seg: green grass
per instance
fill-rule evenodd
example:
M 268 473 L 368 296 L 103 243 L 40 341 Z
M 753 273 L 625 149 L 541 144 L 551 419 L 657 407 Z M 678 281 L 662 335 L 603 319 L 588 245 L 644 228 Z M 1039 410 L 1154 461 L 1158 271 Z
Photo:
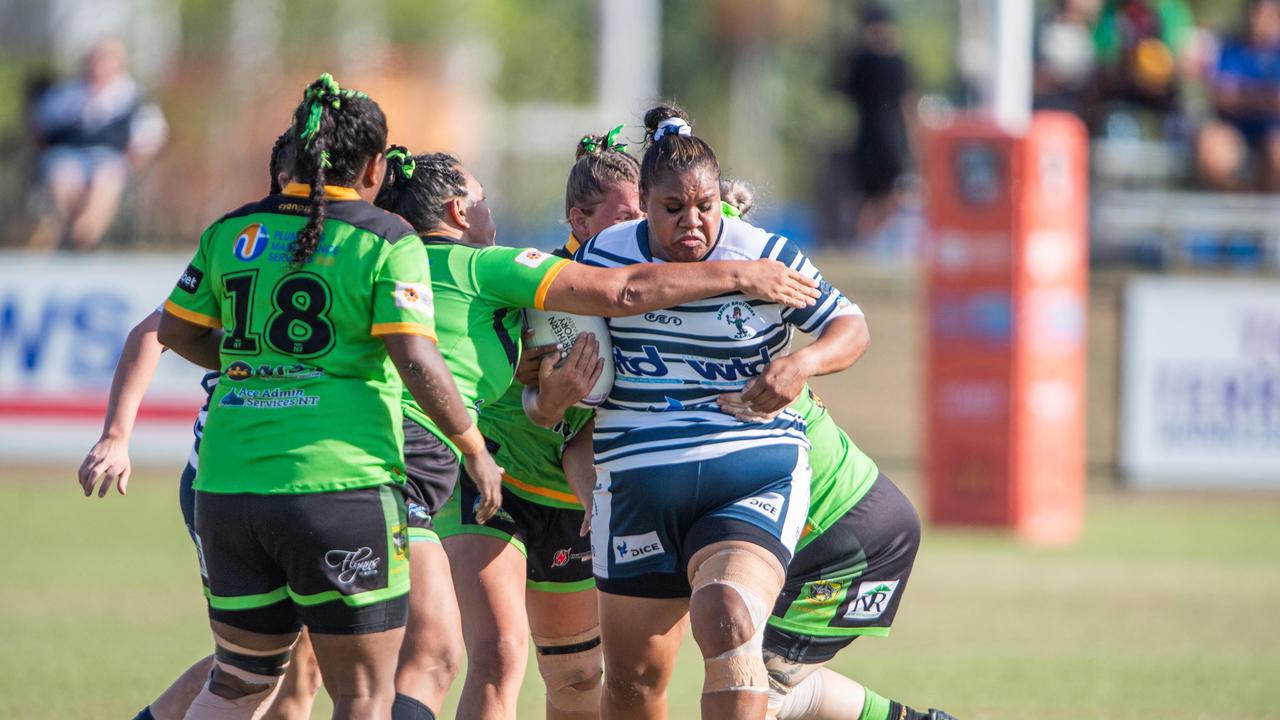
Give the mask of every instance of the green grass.
M 832 664 L 883 694 L 915 705 L 944 707 L 963 719 L 1275 718 L 1280 709 L 1280 496 L 1136 495 L 1110 490 L 1090 494 L 1085 534 L 1070 548 L 1030 547 L 998 533 L 929 528 L 892 637 L 859 640 Z M 129 718 L 209 646 L 192 549 L 181 527 L 176 500 L 176 473 L 150 472 L 136 477 L 129 497 L 80 498 L 69 468 L 0 470 L 0 546 L 5 549 L 0 594 L 0 718 Z M 689 640 L 671 692 L 673 718 L 696 718 L 700 665 Z M 521 718 L 541 718 L 541 684 L 531 664 L 522 697 Z

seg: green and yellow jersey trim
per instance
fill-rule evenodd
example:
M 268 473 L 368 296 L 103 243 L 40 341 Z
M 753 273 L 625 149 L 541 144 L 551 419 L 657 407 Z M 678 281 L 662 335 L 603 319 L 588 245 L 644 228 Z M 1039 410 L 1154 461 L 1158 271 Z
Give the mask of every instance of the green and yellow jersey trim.
M 193 311 L 182 307 L 171 300 L 166 300 L 164 306 L 165 311 L 185 321 L 204 327 L 216 329 L 222 327 L 221 319 Z
M 437 335 L 427 328 L 416 323 L 402 322 L 394 322 L 392 323 L 376 323 L 371 325 L 370 335 L 375 337 L 393 334 L 408 334 L 424 336 L 430 339 L 434 342 L 438 342 Z
M 323 189 L 324 197 L 329 200 L 360 200 L 361 198 L 354 188 L 334 185 L 325 185 Z M 311 185 L 290 182 L 282 191 L 282 195 L 298 197 L 310 197 Z
M 534 301 L 534 308 L 538 310 L 544 310 L 546 296 L 554 279 L 569 265 L 571 261 L 562 259 L 558 259 L 555 265 L 550 268 L 547 273 L 542 279 L 536 291 Z

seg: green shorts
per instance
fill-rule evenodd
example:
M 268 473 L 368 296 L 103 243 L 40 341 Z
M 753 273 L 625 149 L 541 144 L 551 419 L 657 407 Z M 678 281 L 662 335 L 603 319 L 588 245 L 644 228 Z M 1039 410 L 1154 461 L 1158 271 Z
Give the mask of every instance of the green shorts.
M 320 493 L 265 495 L 196 492 L 196 533 L 202 573 L 207 579 L 206 593 L 210 618 L 241 629 L 264 634 L 283 634 L 296 631 L 303 623 L 315 633 L 334 634 L 374 633 L 406 625 L 409 570 L 404 494 L 401 485 L 389 484 L 365 489 Z
M 496 538 L 516 547 L 526 557 L 527 587 L 540 591 L 569 593 L 594 588 L 590 537 L 580 537 L 579 531 L 584 518 L 584 511 L 542 505 L 519 496 L 504 486 L 503 503 L 497 515 L 483 525 L 475 521 L 475 509 L 480 500 L 477 488 L 466 472 L 460 474 L 455 492 L 434 518 L 434 526 L 441 539 L 463 535 L 482 535 Z
M 860 635 L 887 636 L 907 585 L 920 540 L 920 520 L 912 504 L 883 473 L 860 501 L 795 556 L 787 571 L 786 581 L 769 619 L 764 642 L 765 650 L 798 663 L 825 662 Z

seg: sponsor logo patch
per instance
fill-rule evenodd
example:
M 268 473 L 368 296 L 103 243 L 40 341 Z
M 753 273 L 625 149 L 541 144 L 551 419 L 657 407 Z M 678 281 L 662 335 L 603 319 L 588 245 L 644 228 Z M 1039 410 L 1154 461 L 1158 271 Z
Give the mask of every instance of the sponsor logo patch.
M 887 581 L 867 581 L 860 584 L 844 616 L 847 620 L 874 620 L 880 617 L 888 607 L 899 583 L 898 579 Z
M 194 294 L 199 288 L 205 274 L 190 263 L 176 284 L 179 288 L 190 294 Z
M 735 505 L 747 508 L 763 515 L 776 522 L 780 519 L 785 499 L 780 493 L 770 492 L 738 501 Z
M 397 524 L 391 527 L 392 540 L 394 551 L 394 560 L 401 561 L 407 559 L 408 536 L 406 524 Z
M 327 566 L 338 570 L 337 581 L 342 584 L 351 584 L 358 577 L 368 577 L 376 575 L 382 558 L 375 556 L 370 547 L 362 547 L 356 550 L 329 550 L 324 557 Z
M 524 266 L 535 269 L 552 257 L 551 255 L 532 248 L 521 253 L 515 257 L 515 262 Z
M 395 307 L 420 312 L 429 316 L 433 315 L 434 309 L 432 292 L 428 285 L 421 283 L 407 283 L 396 281 L 394 293 Z
M 263 254 L 270 243 L 270 233 L 266 226 L 260 223 L 254 223 L 244 228 L 238 235 L 233 246 L 235 256 L 240 260 L 245 262 L 254 260 Z
M 656 531 L 639 535 L 623 536 L 614 536 L 612 545 L 615 556 L 615 561 L 619 564 L 625 564 L 649 557 L 664 554 L 665 550 L 658 538 Z

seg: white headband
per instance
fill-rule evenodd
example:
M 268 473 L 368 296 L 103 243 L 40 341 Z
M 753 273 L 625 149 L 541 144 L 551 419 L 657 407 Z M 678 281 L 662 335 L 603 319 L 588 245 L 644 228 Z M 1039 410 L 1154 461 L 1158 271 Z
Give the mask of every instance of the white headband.
M 664 120 L 659 123 L 653 134 L 653 141 L 655 144 L 668 134 L 673 134 L 687 136 L 692 136 L 692 130 L 691 125 L 683 119 L 678 117 L 673 117 Z

